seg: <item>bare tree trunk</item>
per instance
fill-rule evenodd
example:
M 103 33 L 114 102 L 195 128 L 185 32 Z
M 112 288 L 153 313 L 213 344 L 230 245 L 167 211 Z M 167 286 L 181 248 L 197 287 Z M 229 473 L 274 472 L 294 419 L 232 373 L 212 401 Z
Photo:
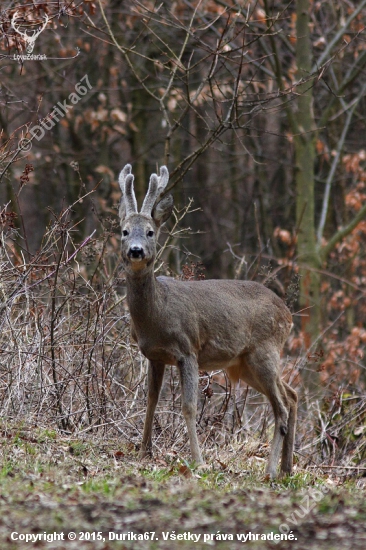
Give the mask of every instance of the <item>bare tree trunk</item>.
M 300 292 L 300 303 L 302 310 L 302 328 L 305 334 L 307 348 L 318 337 L 320 325 L 319 281 L 319 275 L 314 269 L 320 268 L 320 261 L 317 251 L 315 229 L 315 216 L 314 193 L 315 127 L 313 108 L 312 80 L 297 86 L 297 109 L 294 115 L 297 125 L 298 131 L 294 138 L 296 161 L 296 171 L 295 176 L 297 196 L 296 209 L 296 217 L 298 236 L 297 250 L 299 263 L 303 265 Z M 310 4 L 309 0 L 297 0 L 297 20 L 296 25 L 297 37 L 296 48 L 297 76 L 298 80 L 307 78 L 311 74 L 312 58 L 309 23 Z M 304 376 L 306 386 L 310 389 L 315 389 L 319 376 L 314 372 L 306 369 Z

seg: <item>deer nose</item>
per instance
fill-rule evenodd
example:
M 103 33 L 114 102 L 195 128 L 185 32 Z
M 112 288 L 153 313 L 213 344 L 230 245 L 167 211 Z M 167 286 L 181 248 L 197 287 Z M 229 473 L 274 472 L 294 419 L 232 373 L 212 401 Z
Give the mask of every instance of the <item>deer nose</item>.
M 134 258 L 144 258 L 145 255 L 144 252 L 143 248 L 141 246 L 133 245 L 135 246 L 131 246 L 128 253 L 128 256 Z

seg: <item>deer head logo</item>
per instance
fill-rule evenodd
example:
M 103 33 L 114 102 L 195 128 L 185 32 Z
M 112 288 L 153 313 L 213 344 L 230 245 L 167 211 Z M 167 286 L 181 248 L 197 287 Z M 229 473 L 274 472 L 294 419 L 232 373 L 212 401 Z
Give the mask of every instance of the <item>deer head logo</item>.
M 49 15 L 45 14 L 44 21 L 43 25 L 37 29 L 33 29 L 29 32 L 33 33 L 28 36 L 27 32 L 23 32 L 18 28 L 16 26 L 16 20 L 18 16 L 17 10 L 13 15 L 11 24 L 13 28 L 23 39 L 27 43 L 26 50 L 29 54 L 33 52 L 35 42 L 38 37 L 45 28 L 49 20 L 48 16 Z

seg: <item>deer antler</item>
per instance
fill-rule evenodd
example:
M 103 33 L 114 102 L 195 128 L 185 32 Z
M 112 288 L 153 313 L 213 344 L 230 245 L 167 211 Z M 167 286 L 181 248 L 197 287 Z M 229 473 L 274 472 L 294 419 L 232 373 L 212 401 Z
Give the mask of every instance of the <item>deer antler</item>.
M 165 189 L 168 183 L 169 179 L 169 174 L 168 170 L 166 166 L 162 166 L 160 169 L 160 173 L 158 189 L 158 194 L 160 195 Z
M 15 31 L 22 36 L 23 40 L 29 45 L 25 48 L 28 53 L 32 53 L 34 46 L 36 40 L 41 33 L 45 28 L 49 20 L 47 13 L 44 18 L 44 22 L 42 26 L 38 31 L 34 29 L 30 32 L 34 33 L 31 36 L 17 28 L 15 24 L 16 19 L 18 16 L 18 11 L 15 11 L 12 18 L 11 24 Z
M 134 177 L 131 172 L 132 168 L 130 164 L 127 164 L 120 173 L 119 178 L 119 184 L 122 192 L 122 196 L 120 206 L 119 213 L 121 220 L 127 216 L 133 213 L 137 213 L 137 203 L 134 191 L 133 183 Z
M 153 209 L 157 199 L 161 194 L 164 190 L 169 180 L 169 174 L 168 170 L 166 166 L 162 166 L 160 169 L 160 178 L 155 174 L 151 175 L 149 184 L 149 188 L 141 209 L 141 213 L 151 215 Z

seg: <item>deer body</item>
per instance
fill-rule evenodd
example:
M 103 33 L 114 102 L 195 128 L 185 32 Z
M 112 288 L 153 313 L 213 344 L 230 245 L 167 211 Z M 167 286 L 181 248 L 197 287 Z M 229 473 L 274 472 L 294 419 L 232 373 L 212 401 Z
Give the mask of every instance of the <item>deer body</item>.
M 255 282 L 227 280 L 179 281 L 168 277 L 158 277 L 144 283 L 146 294 L 141 292 L 141 281 L 129 280 L 127 275 L 128 303 L 132 320 L 132 334 L 144 356 L 151 360 L 163 361 L 167 364 L 177 366 L 180 358 L 188 354 L 195 354 L 200 369 L 209 371 L 220 368 L 230 368 L 238 364 L 239 359 L 261 344 L 269 343 L 279 327 L 282 333 L 281 344 L 283 345 L 289 333 L 292 323 L 291 316 L 281 299 L 268 289 Z M 235 324 L 233 331 L 233 320 Z
M 178 367 L 182 389 L 182 410 L 186 421 L 193 460 L 199 464 L 203 463 L 196 432 L 196 417 L 198 382 L 198 370 L 225 369 L 232 380 L 242 379 L 258 391 L 267 396 L 274 410 L 275 430 L 267 471 L 271 477 L 275 477 L 278 460 L 282 449 L 281 469 L 285 473 L 291 473 L 296 419 L 297 393 L 280 379 L 280 353 L 292 326 L 291 314 L 281 299 L 270 290 L 259 283 L 248 281 L 220 280 L 180 281 L 167 277 L 155 277 L 154 270 L 157 237 L 160 226 L 171 214 L 173 203 L 171 195 L 161 197 L 169 178 L 167 169 L 162 166 L 160 178 L 153 174 L 150 180 L 149 190 L 139 214 L 134 194 L 131 168 L 128 164 L 121 173 L 119 180 L 123 195 L 120 208 L 122 235 L 122 259 L 126 270 L 127 300 L 132 320 L 131 327 L 132 335 L 144 356 L 149 360 L 148 383 L 148 401 L 141 452 L 142 457 L 151 451 L 152 442 L 151 438 L 154 413 L 159 396 L 166 364 Z

